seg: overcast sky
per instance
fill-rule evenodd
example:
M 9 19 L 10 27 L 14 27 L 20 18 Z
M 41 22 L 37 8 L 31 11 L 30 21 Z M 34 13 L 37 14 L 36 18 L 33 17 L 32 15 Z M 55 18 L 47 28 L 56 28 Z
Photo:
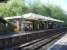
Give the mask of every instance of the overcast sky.
M 63 10 L 64 9 L 67 13 L 67 0 L 41 0 L 42 3 L 46 3 L 55 4 L 61 6 Z
M 48 3 L 51 4 L 55 4 L 61 7 L 63 10 L 67 12 L 67 0 L 39 0 L 44 4 Z M 32 3 L 33 0 L 25 0 L 29 3 Z M 34 0 L 36 1 L 38 0 Z

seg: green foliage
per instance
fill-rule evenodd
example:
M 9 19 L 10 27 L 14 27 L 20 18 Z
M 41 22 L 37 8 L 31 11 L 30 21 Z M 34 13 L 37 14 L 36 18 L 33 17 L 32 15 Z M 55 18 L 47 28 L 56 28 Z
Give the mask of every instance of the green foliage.
M 33 8 L 33 12 L 39 14 L 47 16 L 50 15 L 49 12 L 48 8 L 44 5 L 40 5 L 38 6 L 34 6 Z
M 23 0 L 18 0 L 20 1 L 16 0 L 12 0 L 8 1 L 5 5 L 1 6 L 0 7 L 0 16 L 14 16 L 21 15 L 27 12 L 28 11 L 28 7 L 26 6 L 25 5 Z
M 34 13 L 46 16 L 48 16 L 58 19 L 65 21 L 65 25 L 67 25 L 67 14 L 65 14 L 65 13 L 61 8 L 61 7 L 54 5 L 52 5 L 48 4 L 50 5 L 45 5 L 41 3 L 40 2 L 41 1 L 40 0 L 35 1 L 37 0 L 34 0 L 32 4 L 29 4 L 29 6 L 25 5 L 25 4 L 24 0 L 18 0 L 20 1 L 16 0 L 10 0 L 6 3 L 1 3 L 0 6 L 0 16 L 5 16 L 3 17 L 12 16 L 16 16 L 23 15 L 25 13 L 33 12 Z M 38 3 L 37 1 L 38 1 L 39 1 Z

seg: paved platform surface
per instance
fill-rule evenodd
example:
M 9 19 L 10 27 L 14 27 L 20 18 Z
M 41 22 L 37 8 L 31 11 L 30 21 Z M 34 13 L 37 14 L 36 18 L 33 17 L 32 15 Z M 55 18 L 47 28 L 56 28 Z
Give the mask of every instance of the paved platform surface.
M 64 35 L 64 36 L 51 46 L 46 50 L 67 50 L 67 34 Z

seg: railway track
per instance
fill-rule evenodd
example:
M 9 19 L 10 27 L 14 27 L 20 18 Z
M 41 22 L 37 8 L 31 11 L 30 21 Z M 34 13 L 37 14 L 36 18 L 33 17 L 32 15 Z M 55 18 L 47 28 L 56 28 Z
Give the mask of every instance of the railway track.
M 58 34 L 57 34 L 53 36 L 54 35 L 50 36 L 47 36 L 43 37 L 40 39 L 35 40 L 25 44 L 20 45 L 18 49 L 19 50 L 40 50 L 38 49 L 45 45 L 58 38 L 62 36 L 62 34 L 60 33 Z
M 47 50 L 49 47 L 50 46 L 52 45 L 58 40 L 65 35 L 63 35 L 62 33 L 62 35 L 58 35 L 56 38 L 49 41 L 45 44 L 42 45 L 35 49 L 38 50 Z
M 13 35 L 7 36 L 6 35 L 0 36 L 1 37 L 0 40 L 0 50 L 4 49 L 7 50 L 33 50 L 37 49 L 42 46 L 45 45 L 53 40 L 63 34 L 61 33 L 60 33 L 55 29 L 48 29 L 50 30 L 45 30 L 41 31 L 37 32 L 39 31 L 34 32 L 30 33 L 32 32 L 25 34 L 15 34 L 12 36 Z

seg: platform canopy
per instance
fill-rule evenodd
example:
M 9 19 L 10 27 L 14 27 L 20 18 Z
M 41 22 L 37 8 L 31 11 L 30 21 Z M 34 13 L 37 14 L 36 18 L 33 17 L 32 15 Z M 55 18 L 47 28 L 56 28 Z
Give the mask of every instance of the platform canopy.
M 34 13 L 28 13 L 21 16 L 17 16 L 7 17 L 3 18 L 6 20 L 11 19 L 21 18 L 26 19 L 36 20 L 49 21 L 62 22 L 63 24 L 64 21 L 59 20 L 46 16 L 39 15 Z
M 44 16 L 32 13 L 29 13 L 27 14 L 22 15 L 23 18 L 28 19 L 39 20 L 44 20 L 44 18 L 46 22 L 47 20 L 47 18 L 46 20 Z
M 50 17 L 46 17 L 49 19 L 47 20 L 59 22 L 64 22 L 64 21 L 56 19 Z
M 4 19 L 6 20 L 18 18 L 23 18 L 20 16 L 13 16 L 11 17 L 5 17 Z
M 22 18 L 29 19 L 40 20 L 38 19 L 45 21 L 52 21 L 61 22 L 65 22 L 60 20 L 59 20 L 46 16 L 39 15 L 34 13 L 29 13 L 22 15 L 24 17 Z

